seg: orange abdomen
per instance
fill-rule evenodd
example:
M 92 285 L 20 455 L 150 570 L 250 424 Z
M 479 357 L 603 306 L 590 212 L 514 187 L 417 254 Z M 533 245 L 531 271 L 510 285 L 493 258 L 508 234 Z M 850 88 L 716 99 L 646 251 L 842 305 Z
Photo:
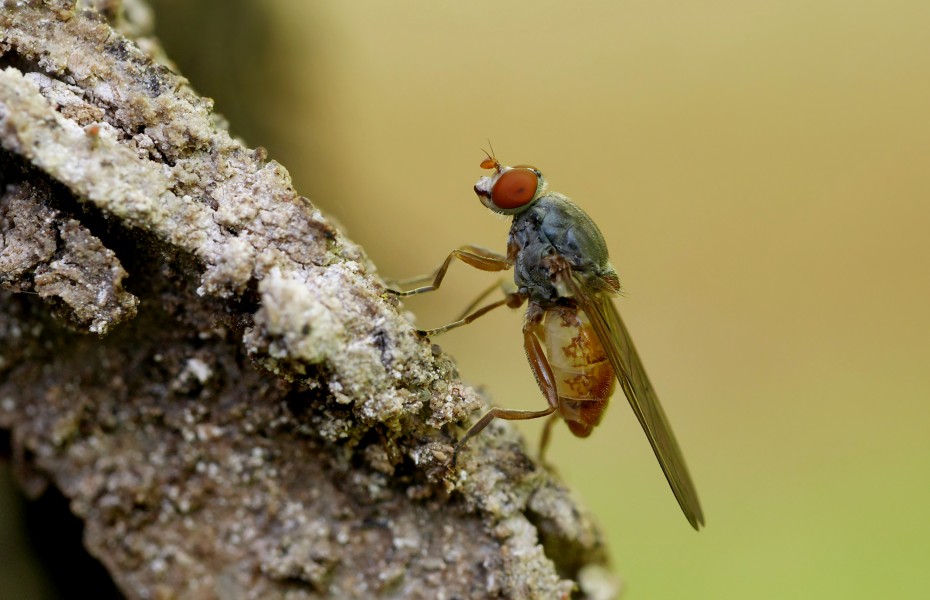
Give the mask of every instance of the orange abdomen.
M 559 412 L 573 433 L 580 437 L 586 437 L 600 421 L 609 399 L 614 390 L 616 378 L 603 347 L 585 314 L 573 308 L 560 307 L 547 310 L 536 332 L 542 343 L 555 379 L 560 401 Z

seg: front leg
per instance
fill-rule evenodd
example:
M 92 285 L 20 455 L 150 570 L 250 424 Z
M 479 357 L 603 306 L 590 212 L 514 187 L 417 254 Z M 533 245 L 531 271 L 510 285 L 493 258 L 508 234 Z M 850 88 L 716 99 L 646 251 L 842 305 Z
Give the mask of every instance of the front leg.
M 410 281 L 424 281 L 432 277 L 432 284 L 405 291 L 387 289 L 388 293 L 403 297 L 429 292 L 438 289 L 443 280 L 452 260 L 456 258 L 469 265 L 480 270 L 493 272 L 506 270 L 512 267 L 512 261 L 503 255 L 477 246 L 467 245 L 451 252 L 432 276 L 417 278 Z

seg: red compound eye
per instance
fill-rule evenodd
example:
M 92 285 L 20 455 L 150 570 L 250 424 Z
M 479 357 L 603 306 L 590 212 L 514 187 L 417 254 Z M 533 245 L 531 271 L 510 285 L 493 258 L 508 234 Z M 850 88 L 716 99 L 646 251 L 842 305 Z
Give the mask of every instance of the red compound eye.
M 521 207 L 532 201 L 536 194 L 539 184 L 539 173 L 531 167 L 515 167 L 502 174 L 494 185 L 491 194 L 491 200 L 498 207 L 502 209 L 512 209 Z

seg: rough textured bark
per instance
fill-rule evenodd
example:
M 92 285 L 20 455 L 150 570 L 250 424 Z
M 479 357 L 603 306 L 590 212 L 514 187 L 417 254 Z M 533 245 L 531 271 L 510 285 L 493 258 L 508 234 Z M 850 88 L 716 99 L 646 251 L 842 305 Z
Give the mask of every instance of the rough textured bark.
M 285 168 L 229 136 L 207 99 L 197 96 L 163 61 L 145 6 L 137 2 L 5 1 L 0 16 L 0 355 L 0 429 L 10 432 L 13 460 L 23 487 L 34 494 L 50 484 L 61 490 L 85 525 L 85 543 L 130 598 L 347 598 L 610 597 L 613 593 L 601 535 L 560 482 L 524 454 L 523 443 L 507 424 L 495 424 L 471 443 L 454 468 L 449 466 L 452 444 L 483 399 L 458 380 L 452 360 L 413 333 L 362 252 L 292 187 Z

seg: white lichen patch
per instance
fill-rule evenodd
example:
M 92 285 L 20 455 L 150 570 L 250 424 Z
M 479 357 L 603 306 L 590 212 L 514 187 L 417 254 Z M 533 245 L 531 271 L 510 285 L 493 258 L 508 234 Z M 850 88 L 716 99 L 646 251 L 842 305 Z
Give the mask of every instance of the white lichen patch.
M 195 357 L 188 359 L 185 369 L 185 373 L 189 373 L 192 375 L 202 384 L 206 383 L 213 374 L 212 369 L 205 362 L 198 358 Z
M 323 302 L 323 296 L 295 278 L 283 276 L 280 270 L 275 267 L 259 284 L 259 291 L 262 297 L 261 307 L 255 315 L 255 327 L 252 331 L 262 330 L 262 335 L 271 341 L 268 346 L 268 354 L 275 358 L 289 357 L 310 364 L 317 364 L 334 351 L 333 347 L 342 346 L 345 342 L 345 333 L 341 324 L 336 320 L 333 311 Z
M 255 248 L 250 244 L 248 240 L 241 237 L 234 237 L 226 240 L 222 246 L 213 246 L 217 250 L 212 256 L 212 260 L 207 266 L 202 279 L 202 283 L 197 292 L 203 295 L 230 296 L 243 290 L 253 274 L 256 258 Z
M 503 572 L 508 576 L 521 571 L 521 579 L 533 581 L 540 589 L 552 590 L 553 597 L 560 597 L 555 594 L 556 590 L 561 593 L 561 597 L 569 598 L 575 585 L 570 581 L 562 580 L 555 572 L 552 564 L 538 540 L 538 530 L 522 515 L 515 515 L 501 521 L 494 529 L 495 536 L 502 540 L 505 565 Z M 515 582 L 506 582 L 511 589 L 520 585 Z M 525 572 L 526 567 L 536 571 L 535 576 Z

